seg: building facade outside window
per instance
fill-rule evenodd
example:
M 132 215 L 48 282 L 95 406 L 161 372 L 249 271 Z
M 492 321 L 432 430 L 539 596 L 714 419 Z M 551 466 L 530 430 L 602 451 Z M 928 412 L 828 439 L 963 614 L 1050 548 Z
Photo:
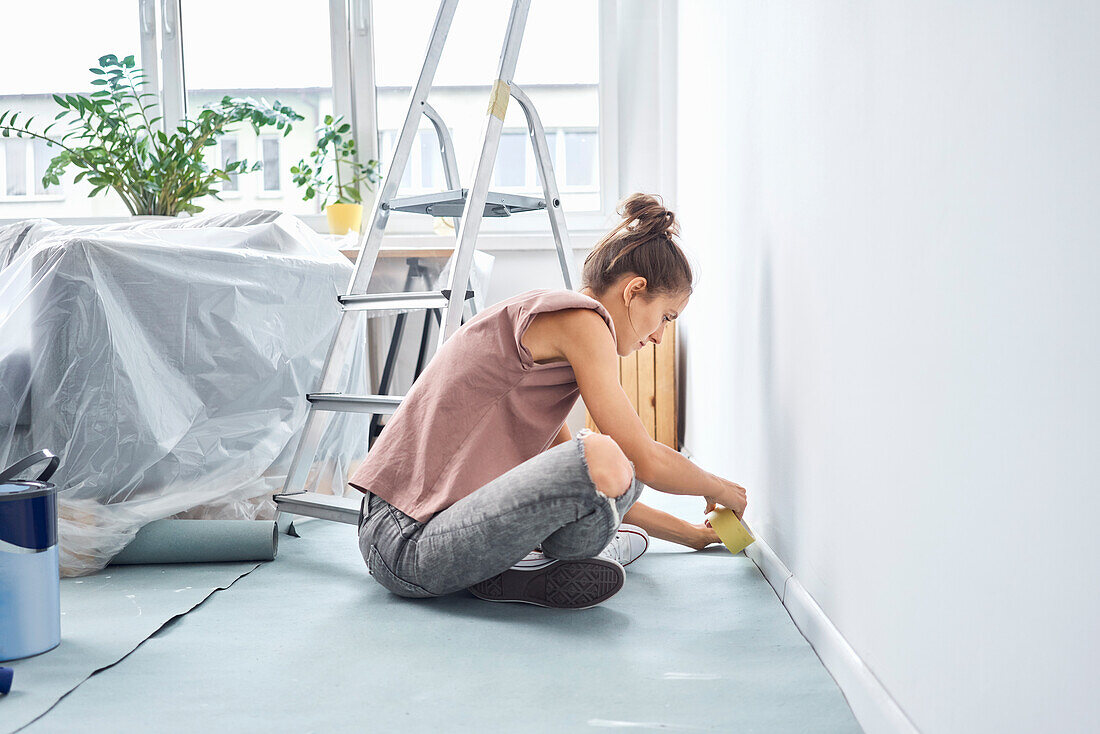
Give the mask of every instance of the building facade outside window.
M 502 132 L 498 151 L 493 173 L 495 185 L 501 188 L 523 188 L 526 183 L 526 157 L 527 136 L 525 132 L 519 131 Z
M 406 167 L 403 173 L 399 190 L 402 195 L 446 190 L 447 187 L 438 138 L 433 128 L 424 128 L 417 131 Z M 383 167 L 388 166 L 391 162 L 399 130 L 382 130 L 379 136 L 380 163 Z M 453 128 L 448 130 L 453 136 Z
M 262 180 L 261 188 L 264 193 L 277 193 L 282 191 L 281 179 L 282 175 L 280 164 L 280 138 L 276 136 L 262 135 L 260 139 L 260 153 L 259 157 L 262 163 L 262 168 L 258 173 Z
M 232 162 L 239 160 L 238 141 L 236 135 L 224 135 L 219 142 L 219 157 L 221 166 L 223 170 Z M 239 174 L 235 173 L 230 173 L 228 181 L 222 182 L 221 187 L 223 194 L 238 194 L 240 187 Z
M 7 139 L 3 141 L 4 155 L 4 195 L 10 197 L 22 197 L 27 195 L 27 182 L 28 176 L 27 166 L 28 158 L 27 151 L 28 145 L 27 141 L 19 139 Z
M 55 201 L 64 194 L 61 187 L 47 187 L 43 185 L 42 179 L 49 164 L 59 149 L 55 147 L 49 147 L 46 142 L 38 139 L 30 140 L 15 138 L 0 139 L 0 197 L 17 201 L 33 201 L 45 199 Z

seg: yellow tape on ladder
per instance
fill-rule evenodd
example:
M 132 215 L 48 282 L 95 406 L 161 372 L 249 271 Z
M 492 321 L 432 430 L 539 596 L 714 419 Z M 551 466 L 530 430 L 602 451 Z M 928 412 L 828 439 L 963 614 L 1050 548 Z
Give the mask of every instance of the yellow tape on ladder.
M 510 86 L 501 79 L 497 79 L 494 83 L 491 94 L 488 114 L 496 116 L 500 120 L 504 120 L 510 96 Z

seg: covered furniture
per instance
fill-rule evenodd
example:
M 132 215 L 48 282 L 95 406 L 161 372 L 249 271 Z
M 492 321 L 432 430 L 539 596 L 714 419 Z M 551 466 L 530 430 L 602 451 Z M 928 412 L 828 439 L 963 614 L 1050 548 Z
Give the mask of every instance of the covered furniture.
M 42 219 L 0 226 L 0 466 L 45 447 L 63 459 L 53 481 L 59 486 L 62 574 L 77 575 L 101 569 L 149 521 L 168 517 L 273 518 L 272 493 L 280 489 L 308 409 L 305 394 L 314 389 L 339 316 L 337 297 L 351 280 L 352 264 L 330 243 L 293 217 L 266 210 L 202 218 L 135 220 L 119 225 L 63 226 Z M 332 415 L 311 476 L 311 488 L 343 494 L 346 477 L 364 452 L 370 415 Z M 348 392 L 369 391 L 364 318 L 361 344 L 345 371 Z

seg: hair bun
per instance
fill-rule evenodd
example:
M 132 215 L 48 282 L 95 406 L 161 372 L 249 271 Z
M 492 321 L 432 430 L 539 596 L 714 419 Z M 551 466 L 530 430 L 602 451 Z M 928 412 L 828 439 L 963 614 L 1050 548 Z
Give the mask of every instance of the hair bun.
M 679 226 L 674 213 L 666 208 L 660 196 L 637 192 L 621 201 L 616 210 L 623 219 L 623 225 L 633 233 L 647 239 L 663 235 L 671 237 L 679 235 Z
M 646 279 L 646 301 L 658 294 L 691 294 L 694 278 L 692 268 L 680 246 L 672 237 L 679 236 L 679 225 L 675 214 L 665 207 L 660 196 L 640 193 L 632 194 L 619 202 L 616 209 L 622 220 L 599 241 L 586 258 L 583 271 L 583 284 L 598 294 L 603 294 L 624 275 L 640 275 Z

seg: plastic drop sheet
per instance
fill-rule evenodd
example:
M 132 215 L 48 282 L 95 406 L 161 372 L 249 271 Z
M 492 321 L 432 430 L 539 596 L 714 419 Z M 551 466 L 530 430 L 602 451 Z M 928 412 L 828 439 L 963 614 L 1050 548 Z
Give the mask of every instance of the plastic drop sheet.
M 271 520 L 275 516 L 271 494 L 281 490 L 309 409 L 305 394 L 318 389 L 321 370 L 340 317 L 337 297 L 346 291 L 354 266 L 334 245 L 293 216 L 259 210 L 239 214 L 180 219 L 137 219 L 114 225 L 65 226 L 42 219 L 0 226 L 0 466 L 6 466 L 38 449 L 47 448 L 63 459 L 51 481 L 58 485 L 62 575 L 84 575 L 101 569 L 149 523 L 161 519 Z M 366 455 L 369 414 L 321 413 L 324 432 L 305 488 L 339 495 L 353 491 L 345 481 Z M 355 336 L 339 382 L 350 394 L 372 391 L 366 312 L 356 312 Z M 472 281 L 483 294 L 487 273 L 476 266 Z M 367 291 L 394 290 L 379 277 Z M 403 394 L 409 386 L 398 381 L 393 392 Z

